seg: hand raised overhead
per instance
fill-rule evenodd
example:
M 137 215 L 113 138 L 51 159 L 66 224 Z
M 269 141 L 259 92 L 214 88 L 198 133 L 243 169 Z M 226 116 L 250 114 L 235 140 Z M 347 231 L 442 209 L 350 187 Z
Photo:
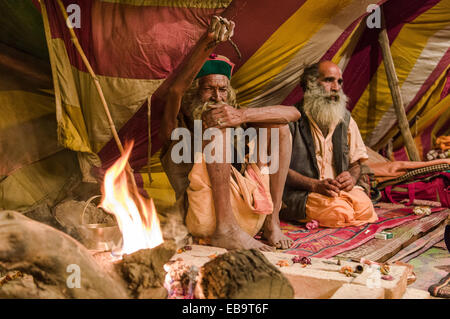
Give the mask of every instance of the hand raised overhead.
M 208 30 L 209 36 L 212 37 L 215 42 L 223 42 L 227 41 L 234 35 L 234 31 L 235 23 L 232 21 L 228 20 L 225 18 L 217 16 L 213 16 L 211 20 L 211 23 Z

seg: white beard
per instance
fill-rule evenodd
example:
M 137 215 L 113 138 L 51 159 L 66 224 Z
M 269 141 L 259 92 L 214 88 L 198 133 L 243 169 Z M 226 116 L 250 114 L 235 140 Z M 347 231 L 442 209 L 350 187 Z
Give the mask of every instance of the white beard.
M 201 102 L 200 98 L 196 98 L 191 104 L 191 113 L 190 117 L 194 120 L 201 120 L 203 112 L 207 111 L 211 105 L 223 104 L 222 102 L 218 103 L 215 103 L 210 101 L 206 102 Z
M 181 110 L 186 117 L 192 121 L 197 120 L 201 120 L 201 116 L 202 114 L 207 108 L 210 104 L 210 102 L 202 102 L 200 98 L 195 96 L 192 100 L 188 101 L 182 101 L 185 103 L 182 103 Z
M 303 108 L 306 114 L 314 120 L 324 134 L 327 134 L 329 130 L 339 124 L 344 118 L 348 99 L 341 89 L 338 93 L 327 93 L 323 87 L 318 84 L 310 84 L 309 88 L 304 95 L 304 99 Z M 330 97 L 336 97 L 335 101 Z

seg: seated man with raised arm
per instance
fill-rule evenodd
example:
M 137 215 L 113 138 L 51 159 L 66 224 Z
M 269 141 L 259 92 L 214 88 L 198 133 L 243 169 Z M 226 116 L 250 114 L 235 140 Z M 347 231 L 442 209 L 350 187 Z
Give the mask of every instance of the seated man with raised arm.
M 347 98 L 342 89 L 343 82 L 341 70 L 337 65 L 330 61 L 323 61 L 305 68 L 300 82 L 304 92 L 304 98 L 297 106 L 302 115 L 299 121 L 289 124 L 293 138 L 293 144 L 291 161 L 283 197 L 283 201 L 288 207 L 281 212 L 281 219 L 302 221 L 315 220 L 323 227 L 334 227 L 357 226 L 377 221 L 377 215 L 370 199 L 364 190 L 359 184 L 363 185 L 363 180 L 361 172 L 362 163 L 368 158 L 367 152 L 356 123 L 346 108 Z
M 195 119 L 202 119 L 201 131 L 205 133 L 212 128 L 217 129 L 208 141 L 203 141 L 200 148 L 202 161 L 191 164 L 174 159 L 176 143 L 172 142 L 166 149 L 161 161 L 178 198 L 187 192 L 189 206 L 186 218 L 186 224 L 190 232 L 197 237 L 206 238 L 211 245 L 230 249 L 253 248 L 269 251 L 275 247 L 286 249 L 292 244 L 292 240 L 282 234 L 279 222 L 279 215 L 283 190 L 288 170 L 291 151 L 291 139 L 288 123 L 297 120 L 300 114 L 295 107 L 278 105 L 256 108 L 238 108 L 235 93 L 230 84 L 233 65 L 226 57 L 215 55 L 211 53 L 219 42 L 228 40 L 233 33 L 234 23 L 223 18 L 213 17 L 211 26 L 182 64 L 178 71 L 170 76 L 158 94 L 167 101 L 161 131 L 161 138 L 167 141 L 173 136 L 174 129 L 184 127 L 193 133 L 196 129 Z M 223 158 L 232 139 L 227 134 L 227 129 L 238 127 L 276 128 L 279 140 L 275 142 L 268 136 L 257 138 L 265 138 L 268 146 L 278 146 L 277 154 L 271 154 L 271 161 L 279 161 L 274 165 L 278 168 L 263 175 L 265 164 L 258 156 L 256 163 L 243 163 L 239 167 Z M 211 151 L 211 142 L 214 146 L 213 158 L 223 157 L 213 161 L 209 160 L 205 154 L 207 149 Z M 253 238 L 261 229 L 268 245 Z

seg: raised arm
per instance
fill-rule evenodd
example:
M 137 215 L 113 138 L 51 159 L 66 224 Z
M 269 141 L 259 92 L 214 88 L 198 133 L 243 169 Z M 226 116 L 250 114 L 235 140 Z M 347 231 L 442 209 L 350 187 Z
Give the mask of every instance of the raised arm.
M 160 135 L 164 140 L 169 138 L 172 131 L 176 126 L 176 118 L 180 109 L 182 97 L 191 85 L 195 77 L 198 73 L 206 60 L 210 55 L 219 42 L 228 40 L 233 34 L 234 30 L 234 22 L 219 17 L 213 16 L 211 23 L 207 31 L 199 40 L 191 52 L 183 61 L 177 69 L 161 85 L 154 94 L 160 99 L 166 101 L 166 105 L 163 118 Z

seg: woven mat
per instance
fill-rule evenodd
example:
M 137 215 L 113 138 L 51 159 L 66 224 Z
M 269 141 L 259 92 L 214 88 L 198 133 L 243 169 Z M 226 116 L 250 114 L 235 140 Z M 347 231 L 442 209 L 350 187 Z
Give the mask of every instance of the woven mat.
M 431 214 L 431 215 L 414 220 L 404 224 L 391 230 L 393 234 L 393 238 L 388 240 L 373 239 L 357 248 L 340 254 L 338 257 L 347 258 L 355 260 L 359 260 L 363 257 L 373 261 L 384 262 L 391 258 L 403 248 L 404 248 L 427 233 L 433 230 L 442 223 L 444 222 L 450 213 L 450 209 L 445 209 L 445 210 Z
M 403 224 L 421 218 L 412 212 L 413 208 L 400 205 L 387 206 L 375 208 L 378 215 L 379 219 L 376 223 L 355 227 L 333 228 L 319 228 L 312 230 L 307 230 L 303 224 L 294 224 L 281 222 L 281 227 L 284 234 L 295 241 L 292 247 L 282 252 L 302 256 L 328 258 L 332 257 L 360 246 L 373 238 L 377 232 L 390 228 L 396 227 Z M 433 211 L 442 211 L 442 208 L 433 208 Z
M 405 263 L 419 255 L 433 246 L 444 238 L 445 227 L 445 223 L 441 223 L 436 229 L 432 231 L 420 238 L 415 241 L 399 252 L 388 260 L 389 263 L 393 263 L 396 261 L 400 261 Z
M 449 273 L 436 284 L 430 286 L 428 290 L 432 296 L 444 298 L 450 298 L 450 273 Z

